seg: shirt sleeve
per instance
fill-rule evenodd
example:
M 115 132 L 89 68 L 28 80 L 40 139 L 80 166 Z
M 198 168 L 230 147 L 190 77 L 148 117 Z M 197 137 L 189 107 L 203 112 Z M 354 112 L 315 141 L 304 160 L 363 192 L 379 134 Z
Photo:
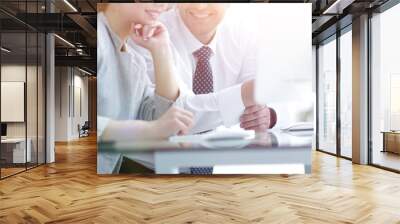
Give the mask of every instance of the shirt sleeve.
M 97 98 L 97 133 L 98 139 L 100 139 L 110 119 L 106 116 L 105 107 L 107 106 L 105 98 L 106 98 L 104 90 L 108 90 L 100 84 L 107 82 L 106 77 L 108 73 L 104 64 L 105 47 L 104 45 L 106 33 L 104 26 L 101 21 L 101 15 L 98 19 L 99 24 L 98 31 L 104 35 L 99 35 L 98 42 L 97 64 L 98 74 L 97 81 L 98 85 L 98 89 L 100 89 L 103 91 L 98 91 Z
M 189 133 L 198 133 L 214 129 L 220 125 L 224 125 L 228 127 L 239 123 L 239 118 L 244 110 L 244 105 L 241 96 L 241 84 L 236 85 L 213 93 L 196 95 L 193 92 L 183 81 L 181 77 L 190 73 L 190 69 L 182 61 L 176 49 L 172 47 L 173 56 L 175 61 L 174 68 L 174 75 L 178 82 L 180 89 L 179 97 L 174 102 L 154 94 L 154 86 L 153 91 L 154 97 L 146 96 L 139 110 L 140 119 L 149 120 L 156 119 L 162 115 L 167 109 L 173 105 L 182 108 L 191 112 L 194 114 L 194 126 Z M 148 69 L 148 76 L 150 80 L 154 81 L 154 70 Z
M 174 101 L 172 101 L 168 99 L 161 96 L 157 95 L 152 87 L 147 87 L 144 94 L 144 97 L 138 111 L 138 115 L 137 119 L 142 120 L 150 121 L 151 120 L 155 120 L 159 118 L 173 105 L 174 105 Z
M 154 93 L 154 89 L 150 88 L 147 91 L 147 96 L 145 96 L 140 106 L 137 119 L 144 120 L 155 120 L 160 117 L 173 105 L 190 111 L 194 114 L 195 124 L 190 133 L 198 133 L 214 129 L 220 125 L 224 125 L 229 127 L 238 123 L 240 116 L 244 110 L 244 106 L 241 97 L 241 85 L 237 85 L 232 87 L 231 87 L 215 93 L 196 95 L 189 91 L 185 90 L 185 87 L 180 89 L 180 95 L 175 102 L 160 96 Z
M 238 78 L 237 83 L 242 83 L 247 80 L 251 79 L 255 79 L 256 75 L 257 65 L 257 50 L 256 39 L 253 37 L 257 35 L 255 35 L 254 36 L 249 38 L 247 34 L 246 37 L 247 38 L 243 38 L 241 46 L 246 46 L 241 48 L 243 56 L 243 60 L 241 66 L 240 72 Z M 242 32 L 241 34 L 238 34 L 238 36 L 243 36 Z

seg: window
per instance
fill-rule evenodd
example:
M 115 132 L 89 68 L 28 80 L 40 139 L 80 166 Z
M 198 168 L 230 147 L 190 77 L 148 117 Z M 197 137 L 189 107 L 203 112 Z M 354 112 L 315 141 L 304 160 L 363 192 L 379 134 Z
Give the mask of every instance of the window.
M 351 26 L 350 26 L 344 30 L 340 37 L 340 123 L 341 121 L 340 128 L 340 154 L 345 157 L 352 158 L 352 33 Z
M 319 66 L 318 73 L 318 95 L 319 93 L 318 102 L 318 120 L 319 118 L 318 127 L 318 149 L 324 151 L 332 153 L 336 153 L 336 41 L 335 36 L 329 39 L 331 39 L 319 46 L 318 51 L 318 62 Z
M 400 34 L 398 31 L 398 26 L 400 19 L 400 5 L 398 4 L 393 7 L 379 14 L 375 14 L 371 19 L 372 45 L 372 52 L 371 97 L 370 101 L 371 107 L 370 115 L 371 121 L 371 135 L 372 145 L 370 157 L 372 164 L 396 170 L 400 170 L 400 131 L 400 94 L 400 65 L 399 61 L 400 55 Z
M 16 19 L 2 12 L 0 14 L 0 42 L 1 47 L 0 68 L 0 86 L 2 102 L 0 106 L 0 110 L 2 115 L 1 119 L 2 129 L 2 138 L 0 146 L 0 178 L 4 178 L 11 175 L 18 173 L 45 163 L 45 60 L 46 56 L 45 51 L 45 35 L 39 31 Z M 21 16 L 29 15 L 26 13 L 42 13 L 43 9 L 44 1 L 1 1 L 0 6 L 8 6 L 13 9 Z M 14 101 L 4 99 L 15 99 Z M 9 109 L 12 105 L 13 110 Z
M 25 117 L 26 111 L 26 106 L 25 102 L 27 66 L 26 63 L 27 56 L 26 47 L 26 32 L 4 32 L 2 29 L 1 38 L 1 46 L 3 50 L 1 52 L 1 75 L 0 79 L 1 83 L 1 96 L 2 102 L 0 106 L 1 114 L 1 123 L 6 127 L 6 131 L 3 135 L 0 146 L 1 162 L 1 177 L 9 176 L 26 170 L 26 162 L 30 162 L 31 154 L 30 141 L 27 141 L 27 121 Z M 15 100 L 6 100 L 10 98 Z M 16 103 L 18 106 L 13 107 Z

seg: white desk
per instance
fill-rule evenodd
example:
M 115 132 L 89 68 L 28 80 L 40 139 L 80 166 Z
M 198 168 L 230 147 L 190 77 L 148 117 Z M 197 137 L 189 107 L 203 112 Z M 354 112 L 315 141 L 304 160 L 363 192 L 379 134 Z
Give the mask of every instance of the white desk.
M 179 174 L 182 168 L 197 167 L 208 167 L 228 165 L 230 166 L 251 165 L 270 165 L 274 164 L 279 165 L 287 164 L 296 165 L 304 165 L 304 170 L 307 174 L 311 173 L 311 148 L 289 148 L 280 148 L 267 150 L 257 149 L 235 150 L 213 150 L 205 151 L 200 149 L 198 150 L 166 152 L 157 151 L 154 155 L 155 174 Z M 228 173 L 231 174 L 242 174 L 240 173 Z
M 154 170 L 154 174 L 178 174 L 182 171 L 190 167 L 206 167 L 230 165 L 236 166 L 241 165 L 304 165 L 304 173 L 311 173 L 311 136 L 297 137 L 282 133 L 275 134 L 267 133 L 263 137 L 259 137 L 249 140 L 228 140 L 217 142 L 208 142 L 191 144 L 185 143 L 186 144 L 173 143 L 166 141 L 140 142 L 110 143 L 99 143 L 98 156 L 102 156 L 103 153 L 111 158 L 114 157 L 114 161 L 108 170 L 118 170 L 121 165 L 121 158 L 125 157 Z M 98 166 L 106 165 L 100 163 Z
M 32 143 L 30 138 L 27 138 L 27 140 L 25 143 L 25 138 L 7 138 L 1 140 L 2 147 L 6 147 L 6 149 L 1 148 L 3 152 L 9 149 L 8 147 L 12 147 L 13 155 L 12 163 L 20 163 L 31 162 L 31 145 Z M 25 146 L 26 142 L 28 143 L 25 152 Z

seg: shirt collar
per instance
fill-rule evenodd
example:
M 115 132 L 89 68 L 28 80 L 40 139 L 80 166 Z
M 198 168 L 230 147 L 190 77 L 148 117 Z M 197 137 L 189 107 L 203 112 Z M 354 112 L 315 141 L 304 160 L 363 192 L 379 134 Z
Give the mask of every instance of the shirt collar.
M 217 40 L 219 36 L 219 30 L 218 26 L 215 34 L 211 41 L 208 45 L 205 45 L 198 40 L 191 32 L 186 26 L 180 16 L 178 9 L 175 9 L 174 12 L 178 20 L 179 29 L 182 31 L 184 42 L 185 40 L 185 46 L 187 50 L 187 53 L 191 55 L 197 50 L 201 48 L 202 46 L 206 46 L 210 47 L 212 51 L 212 55 L 215 55 L 217 50 L 216 45 Z
M 117 48 L 119 52 L 127 52 L 127 41 L 122 41 L 118 35 L 113 31 L 109 25 L 108 21 L 106 17 L 103 12 L 100 12 L 98 16 L 101 22 L 103 22 L 107 28 L 108 32 L 109 32 L 115 47 Z

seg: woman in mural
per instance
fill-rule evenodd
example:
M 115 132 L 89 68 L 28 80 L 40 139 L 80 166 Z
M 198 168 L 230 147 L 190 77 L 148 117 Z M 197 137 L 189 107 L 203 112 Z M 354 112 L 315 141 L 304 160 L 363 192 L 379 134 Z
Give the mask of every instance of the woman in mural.
M 180 93 L 178 84 L 175 78 L 167 31 L 163 25 L 157 21 L 160 14 L 167 10 L 169 4 L 156 3 L 116 4 L 108 3 L 106 4 L 98 4 L 99 10 L 97 21 L 97 32 L 98 106 L 98 141 L 118 141 L 144 139 L 157 139 L 166 138 L 171 135 L 187 133 L 192 126 L 193 114 L 173 105 Z M 120 158 L 99 152 L 98 161 L 98 173 L 109 173 L 116 172 Z M 156 84 L 152 85 L 147 75 L 149 70 L 154 70 Z

